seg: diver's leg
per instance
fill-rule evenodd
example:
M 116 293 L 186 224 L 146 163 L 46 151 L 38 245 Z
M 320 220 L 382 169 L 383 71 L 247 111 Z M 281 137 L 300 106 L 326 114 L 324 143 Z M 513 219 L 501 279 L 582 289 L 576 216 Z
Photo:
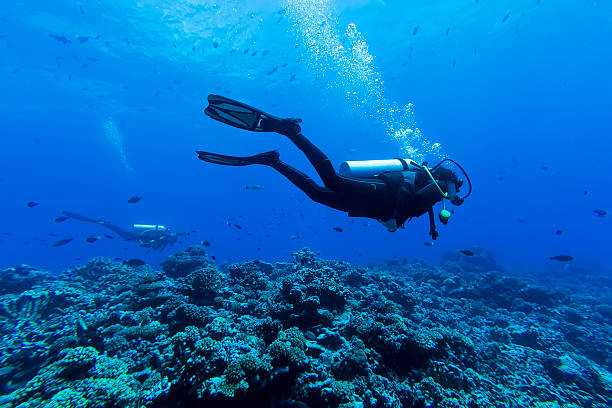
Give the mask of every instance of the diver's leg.
M 126 240 L 131 241 L 138 240 L 140 234 L 135 232 L 127 231 L 107 221 L 101 220 L 97 224 L 111 230 L 117 234 L 122 238 Z
M 306 156 L 317 172 L 326 187 L 336 191 L 342 190 L 343 182 L 343 178 L 337 174 L 329 158 L 317 147 L 300 132 L 298 133 L 284 133 Z
M 94 219 L 74 213 L 63 211 L 63 214 L 71 218 L 81 221 L 91 223 L 105 227 L 116 233 L 121 237 L 127 240 L 136 240 L 139 234 L 124 230 L 108 221 L 101 219 Z
M 313 153 L 309 158 L 313 164 L 319 154 L 324 161 L 317 161 L 316 169 L 328 188 L 320 187 L 307 175 L 279 160 L 279 154 L 276 150 L 246 157 L 230 156 L 207 152 L 197 151 L 199 159 L 210 163 L 235 166 L 243 166 L 255 164 L 267 165 L 277 170 L 308 195 L 314 201 L 342 211 L 348 211 L 347 208 L 360 205 L 360 203 L 347 203 L 348 197 L 354 197 L 353 201 L 378 200 L 382 197 L 387 198 L 387 188 L 384 182 L 376 180 L 365 180 L 345 178 L 336 174 L 328 158 L 306 139 L 302 136 L 300 143 L 309 153 Z M 326 159 L 328 169 L 318 163 L 325 164 Z M 334 181 L 332 176 L 339 180 Z M 332 184 L 337 188 L 331 188 Z
M 314 201 L 332 208 L 342 211 L 347 211 L 347 207 L 342 194 L 327 188 L 317 185 L 310 177 L 298 170 L 279 160 L 268 165 L 278 171 L 296 186 L 302 190 L 306 195 Z
M 88 218 L 90 217 L 83 216 L 79 214 L 69 212 L 65 210 L 61 212 L 66 216 L 80 221 L 92 223 L 99 223 L 103 220 Z
M 210 163 L 234 166 L 245 166 L 255 164 L 267 165 L 275 169 L 282 174 L 294 184 L 308 195 L 312 200 L 330 207 L 344 211 L 346 207 L 341 199 L 343 196 L 335 191 L 319 186 L 308 176 L 296 169 L 279 160 L 279 153 L 276 151 L 267 152 L 252 156 L 240 157 L 223 155 L 207 152 L 197 151 L 199 159 Z
M 379 191 L 386 190 L 386 186 L 384 182 L 379 180 L 366 180 L 343 177 L 336 173 L 331 162 L 327 156 L 301 133 L 295 134 L 284 134 L 301 150 L 302 150 L 320 176 L 326 187 L 339 192 L 365 194 L 378 190 Z

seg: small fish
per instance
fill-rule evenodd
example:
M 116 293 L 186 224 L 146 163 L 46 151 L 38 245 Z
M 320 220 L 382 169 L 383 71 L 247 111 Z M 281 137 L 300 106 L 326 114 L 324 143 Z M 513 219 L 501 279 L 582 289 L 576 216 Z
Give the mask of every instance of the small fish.
M 211 257 L 213 261 L 217 259 L 216 258 L 214 255 Z
M 126 201 L 129 203 L 136 203 L 142 200 L 143 197 L 141 196 L 133 196 Z
M 49 34 L 49 37 L 54 39 L 64 44 L 69 44 L 72 42 L 64 36 L 53 34 Z
M 501 22 L 504 23 L 508 20 L 511 14 L 511 12 L 508 12 L 503 18 Z
M 249 53 L 249 49 L 248 48 L 243 51 L 243 55 L 245 55 Z
M 588 195 L 588 190 L 584 190 L 583 194 L 584 196 Z
M 434 244 L 433 242 L 427 241 L 428 242 L 424 242 L 424 246 L 433 246 Z
M 106 234 L 103 236 L 106 237 L 108 239 L 114 239 L 114 237 L 110 235 Z
M 131 267 L 135 267 L 142 266 L 146 264 L 147 263 L 142 260 L 138 259 L 132 259 L 122 262 L 123 264 Z
M 464 250 L 460 250 L 459 252 L 467 256 L 471 257 L 475 255 L 474 252 L 466 249 L 462 249 Z
M 339 232 L 343 232 L 343 229 L 339 227 L 333 227 L 332 229 L 335 231 Z
M 52 247 L 59 247 L 67 244 L 73 240 L 72 238 L 65 238 L 67 239 L 63 239 L 59 240 L 52 244 Z
M 212 47 L 216 49 L 217 47 L 218 49 L 219 43 L 215 41 L 214 41 L 213 40 Z
M 449 36 L 450 28 L 447 28 L 446 33 L 445 31 L 445 36 L 448 37 Z
M 269 51 L 268 50 L 264 50 L 266 51 L 263 51 L 262 56 L 266 57 L 264 56 L 268 55 Z
M 85 241 L 88 243 L 93 243 L 99 240 L 101 238 L 98 236 L 90 236 L 85 239 Z
M 545 171 L 549 170 L 549 166 L 545 166 L 547 165 L 541 167 L 541 169 Z
M 88 36 L 80 36 L 76 38 L 79 43 L 84 43 L 88 41 L 90 37 Z
M 71 217 L 65 216 L 59 216 L 61 217 L 56 217 L 54 220 L 54 222 L 63 222 L 69 219 Z
M 293 235 L 289 238 L 293 240 L 299 239 L 299 235 Z
M 262 186 L 260 185 L 248 185 L 244 187 L 246 188 L 244 189 L 249 190 L 257 191 L 262 190 Z
M 275 73 L 278 69 L 278 66 L 274 66 L 268 73 L 267 71 L 267 75 L 271 75 Z
M 208 241 L 203 241 L 202 244 L 204 247 L 210 247 L 211 245 L 212 244 Z
M 608 216 L 608 212 L 605 210 L 599 209 L 597 209 L 593 211 L 598 217 L 603 218 L 604 218 Z
M 556 230 L 555 233 L 557 235 L 562 235 L 564 232 L 564 230 L 558 229 L 560 230 Z
M 519 219 L 518 218 L 517 223 L 521 224 L 525 224 L 528 222 L 524 219 Z
M 251 53 L 251 57 L 253 57 L 257 55 L 257 51 L 253 51 L 255 52 Z
M 561 262 L 569 262 L 574 260 L 574 257 L 567 255 L 559 255 L 551 257 L 549 259 Z
M 416 35 L 417 34 L 419 30 L 419 26 L 418 26 L 414 27 L 414 28 L 412 32 L 412 35 Z
M 237 224 L 233 224 L 235 228 L 240 229 L 238 230 L 242 230 L 243 228 L 242 226 Z
M 31 208 L 35 207 L 39 205 L 39 203 L 34 201 L 31 201 L 26 204 L 26 207 Z
M 289 80 L 289 82 L 293 82 L 295 80 L 296 76 L 296 74 L 292 74 Z

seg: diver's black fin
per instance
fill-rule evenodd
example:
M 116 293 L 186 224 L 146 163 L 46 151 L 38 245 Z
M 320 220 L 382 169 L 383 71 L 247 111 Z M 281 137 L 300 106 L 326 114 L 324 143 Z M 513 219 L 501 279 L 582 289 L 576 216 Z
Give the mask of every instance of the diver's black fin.
M 269 165 L 279 160 L 279 155 L 278 151 L 271 151 L 251 156 L 243 157 L 229 156 L 213 153 L 201 151 L 195 151 L 198 155 L 199 159 L 210 163 L 234 166 L 243 166 L 257 164 Z
M 205 109 L 205 113 L 210 117 L 226 124 L 242 129 L 258 132 L 276 132 L 282 134 L 298 134 L 301 130 L 299 124 L 302 119 L 281 119 L 266 113 L 243 103 L 218 95 L 211 94 L 208 97 L 209 106 Z

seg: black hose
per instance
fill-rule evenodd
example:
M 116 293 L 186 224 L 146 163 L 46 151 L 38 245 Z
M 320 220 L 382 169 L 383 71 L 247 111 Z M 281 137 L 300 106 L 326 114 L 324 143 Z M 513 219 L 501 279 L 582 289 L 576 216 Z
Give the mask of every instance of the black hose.
M 440 162 L 438 164 L 431 168 L 431 171 L 435 170 L 438 167 L 442 164 L 447 161 L 454 163 L 463 173 L 464 174 L 469 185 L 469 190 L 467 194 L 461 199 L 465 200 L 468 196 L 469 197 L 472 192 L 472 184 L 469 177 L 467 173 L 462 166 L 455 161 L 449 158 L 445 158 Z

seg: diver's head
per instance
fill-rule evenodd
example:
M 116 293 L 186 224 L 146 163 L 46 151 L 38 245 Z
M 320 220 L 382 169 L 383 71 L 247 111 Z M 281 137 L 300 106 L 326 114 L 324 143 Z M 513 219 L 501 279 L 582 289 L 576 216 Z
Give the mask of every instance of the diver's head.
M 177 234 L 173 232 L 169 232 L 169 233 L 167 236 L 167 240 L 168 244 L 173 244 L 177 242 L 178 240 L 178 236 Z
M 455 172 L 445 167 L 440 166 L 435 168 L 431 171 L 431 175 L 438 181 L 446 186 L 446 192 L 451 203 L 457 206 L 461 205 L 463 202 L 465 200 L 457 195 L 463 185 L 463 180 L 459 179 Z

